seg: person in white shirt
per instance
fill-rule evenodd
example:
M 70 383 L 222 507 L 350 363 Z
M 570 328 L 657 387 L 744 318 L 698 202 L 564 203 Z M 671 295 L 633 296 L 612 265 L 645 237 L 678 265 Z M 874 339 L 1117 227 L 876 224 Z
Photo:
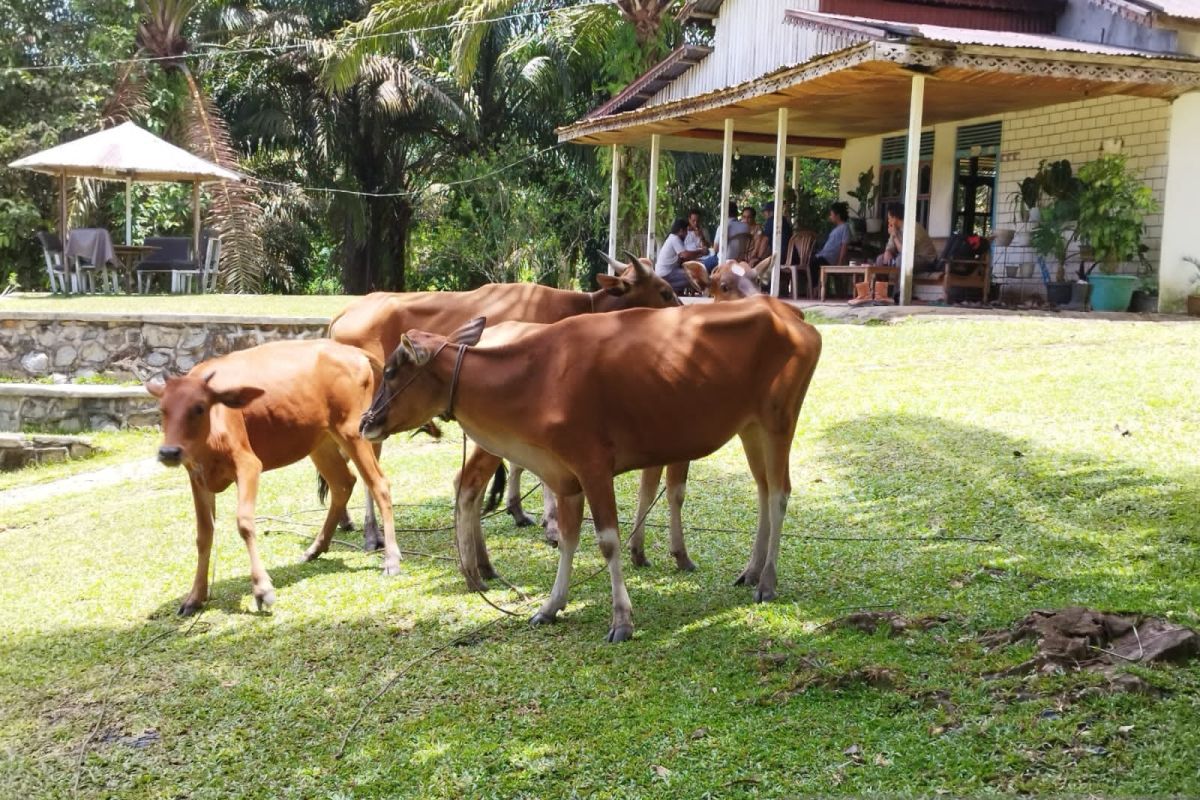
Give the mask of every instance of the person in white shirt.
M 668 282 L 678 294 L 690 286 L 690 282 L 682 266 L 683 261 L 689 260 L 703 254 L 705 250 L 688 250 L 684 241 L 688 230 L 688 222 L 680 217 L 672 225 L 671 232 L 659 250 L 655 265 L 655 273 Z

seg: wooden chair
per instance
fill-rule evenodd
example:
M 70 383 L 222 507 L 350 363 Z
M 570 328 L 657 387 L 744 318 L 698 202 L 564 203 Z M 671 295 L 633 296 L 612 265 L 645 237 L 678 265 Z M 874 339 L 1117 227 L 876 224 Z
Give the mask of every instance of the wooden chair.
M 68 294 L 69 290 L 70 275 L 64 260 L 62 242 L 56 234 L 40 230 L 36 235 L 42 247 L 48 276 L 52 293 Z
M 788 243 L 785 253 L 785 260 L 781 265 L 781 276 L 784 270 L 790 270 L 790 276 L 792 299 L 799 299 L 800 273 L 804 275 L 803 286 L 805 298 L 811 299 L 812 295 L 811 264 L 816 238 L 815 231 L 802 230 L 794 233 Z
M 157 275 L 173 281 L 175 271 L 193 271 L 198 269 L 197 261 L 190 258 L 190 237 L 146 237 L 145 245 L 156 248 L 153 252 L 139 263 L 137 269 L 137 285 L 139 293 L 146 293 L 152 286 L 153 280 Z
M 964 244 L 964 238 L 959 234 L 954 234 L 947 239 L 941 255 L 935 263 L 933 270 L 914 274 L 913 280 L 914 286 L 937 287 L 941 292 L 941 300 L 946 303 L 950 302 L 950 288 L 964 288 L 979 289 L 983 303 L 988 302 L 991 280 L 991 253 L 990 242 L 979 258 L 964 258 L 959 254 Z

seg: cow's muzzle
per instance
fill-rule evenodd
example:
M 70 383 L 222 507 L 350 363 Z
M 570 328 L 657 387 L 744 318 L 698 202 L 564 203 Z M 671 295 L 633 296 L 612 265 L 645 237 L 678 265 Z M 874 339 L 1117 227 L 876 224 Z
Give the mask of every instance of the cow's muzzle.
M 183 451 L 181 447 L 177 446 L 161 446 L 158 450 L 157 458 L 159 462 L 166 466 L 171 467 L 179 466 L 182 462 Z

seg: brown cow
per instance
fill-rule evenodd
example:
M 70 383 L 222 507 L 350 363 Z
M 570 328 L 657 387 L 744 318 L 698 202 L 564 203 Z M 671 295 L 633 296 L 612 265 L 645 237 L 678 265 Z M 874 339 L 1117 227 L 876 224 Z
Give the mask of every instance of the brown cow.
M 169 467 L 184 465 L 190 478 L 196 516 L 198 561 L 192 589 L 178 610 L 182 616 L 196 612 L 208 597 L 208 567 L 215 511 L 215 495 L 237 482 L 237 526 L 249 553 L 253 595 L 259 610 L 274 604 L 274 588 L 258 556 L 255 541 L 254 511 L 260 473 L 310 457 L 331 490 L 331 503 L 322 529 L 303 557 L 306 562 L 326 551 L 356 481 L 344 458 L 350 457 L 384 514 L 385 542 L 384 574 L 398 575 L 400 555 L 395 539 L 389 487 L 370 444 L 359 435 L 359 420 L 379 382 L 380 366 L 358 349 L 324 340 L 273 342 L 203 362 L 184 376 L 146 383 L 146 389 L 160 400 L 164 440 L 158 451 L 158 461 Z
M 469 588 L 479 590 L 486 588 L 485 578 L 495 575 L 486 546 L 480 521 L 487 482 L 503 461 L 476 445 L 455 482 L 458 519 L 457 537 L 460 557 L 460 567 Z M 683 265 L 695 287 L 711 295 L 719 303 L 759 294 L 755 273 L 749 264 L 727 261 L 717 266 L 711 275 L 700 261 L 687 261 Z M 666 466 L 667 488 L 665 493 L 669 508 L 670 552 L 680 570 L 691 571 L 696 568 L 687 552 L 682 528 L 682 508 L 685 498 L 689 461 Z M 645 517 L 654 501 L 664 470 L 662 465 L 642 470 L 634 527 L 628 540 L 633 565 L 648 566 L 644 548 Z M 487 327 L 480 342 L 481 346 L 491 347 L 509 341 L 530 329 L 530 325 L 509 322 Z M 557 513 L 553 492 L 543 491 L 545 519 L 553 521 L 547 528 L 547 538 L 557 546 Z M 513 479 L 509 486 L 508 507 L 511 513 L 521 513 L 519 503 L 519 465 L 514 465 Z
M 820 335 L 788 305 L 771 297 L 736 302 L 570 319 L 529 331 L 508 344 L 492 348 L 467 347 L 479 338 L 484 320 L 476 320 L 448 337 L 410 330 L 386 365 L 384 381 L 362 423 L 363 434 L 373 440 L 420 425 L 439 413 L 458 418 L 465 432 L 486 449 L 535 471 L 558 497 L 561 542 L 559 567 L 552 594 L 531 621 L 548 624 L 565 605 L 586 496 L 593 515 L 600 549 L 608 564 L 612 588 L 612 618 L 608 641 L 630 639 L 633 629 L 631 606 L 622 575 L 613 476 L 635 468 L 693 460 L 713 452 L 736 434 L 741 438 L 759 493 L 758 531 L 750 558 L 737 583 L 756 585 L 755 600 L 768 601 L 776 595 L 776 561 L 790 487 L 788 459 L 797 418 L 820 353 Z M 679 408 L 705 408 L 708 425 L 678 426 Z M 403 391 L 404 402 L 390 402 Z
M 535 284 L 490 284 L 469 292 L 373 293 L 353 302 L 333 319 L 328 333 L 333 340 L 365 350 L 382 361 L 397 347 L 403 334 L 413 328 L 446 335 L 474 317 L 484 316 L 494 324 L 505 321 L 552 323 L 571 316 L 639 307 L 661 308 L 680 304 L 669 284 L 634 258 L 626 266 L 605 256 L 611 265 L 622 273 L 618 276 L 600 274 L 595 277 L 601 288 L 593 292 L 568 291 Z M 519 525 L 529 521 L 519 504 L 519 472 L 512 477 L 508 509 Z M 377 526 L 372 505 L 368 501 L 363 546 L 372 551 L 379 546 Z M 547 535 L 557 538 L 552 529 Z

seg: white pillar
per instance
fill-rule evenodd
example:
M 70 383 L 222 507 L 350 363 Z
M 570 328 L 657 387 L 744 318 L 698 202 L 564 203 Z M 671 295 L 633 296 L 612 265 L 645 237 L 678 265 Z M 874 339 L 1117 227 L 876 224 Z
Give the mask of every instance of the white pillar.
M 718 251 L 721 260 L 727 259 L 728 249 L 728 209 L 730 204 L 734 122 L 732 118 L 725 118 L 724 123 L 723 154 L 721 180 L 721 198 L 717 216 L 718 220 Z
M 201 227 L 200 198 L 200 183 L 198 180 L 193 182 L 192 188 L 193 232 L 193 249 L 195 260 L 198 265 L 202 262 L 204 255 L 200 251 Z
M 652 134 L 651 141 L 648 189 L 648 216 L 646 246 L 647 257 L 654 259 L 656 255 L 656 229 L 657 197 L 660 145 L 660 135 Z
M 132 245 L 132 223 L 131 200 L 131 192 L 132 178 L 127 178 L 125 184 L 125 245 Z
M 792 156 L 791 179 L 791 187 L 794 194 L 797 192 L 799 185 L 799 164 L 800 160 L 799 156 Z
M 904 206 L 905 213 L 902 230 L 902 245 L 900 279 L 900 304 L 911 304 L 913 265 L 915 254 L 915 231 L 917 220 L 917 200 L 920 157 L 920 146 L 923 110 L 925 75 L 915 73 L 911 80 L 910 106 L 906 156 Z
M 618 145 L 614 144 L 612 148 L 612 159 L 609 224 L 610 228 L 609 237 L 608 254 L 610 258 L 616 258 L 619 220 L 618 210 L 619 198 L 619 187 L 620 153 Z M 614 268 L 610 262 L 608 269 L 608 274 L 614 274 Z
M 783 250 L 787 243 L 782 241 L 783 227 L 783 201 L 787 163 L 786 152 L 788 128 L 788 109 L 782 106 L 777 113 L 776 171 L 774 193 L 773 229 L 771 233 L 774 248 L 771 275 L 770 294 L 778 298 L 780 286 L 780 267 Z
M 1183 260 L 1185 256 L 1200 256 L 1196 243 L 1196 189 L 1200 184 L 1200 153 L 1195 146 L 1200 133 L 1200 91 L 1193 91 L 1180 96 L 1172 102 L 1170 110 L 1167 170 L 1164 195 L 1159 273 L 1159 311 L 1180 313 L 1185 309 L 1186 297 L 1196 287 L 1190 282 L 1196 277 L 1195 266 Z

